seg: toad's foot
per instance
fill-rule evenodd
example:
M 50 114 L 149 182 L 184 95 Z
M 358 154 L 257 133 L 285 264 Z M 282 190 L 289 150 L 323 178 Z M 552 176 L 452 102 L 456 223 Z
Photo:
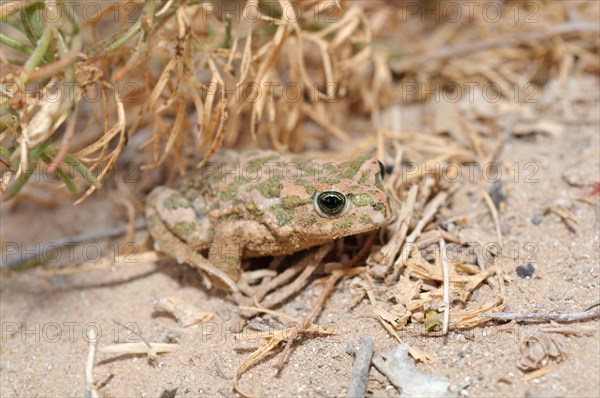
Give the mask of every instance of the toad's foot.
M 279 274 L 275 278 L 265 280 L 253 290 L 252 299 L 253 303 L 257 304 L 261 307 L 267 309 L 271 309 L 282 303 L 306 286 L 310 277 L 321 263 L 323 259 L 333 248 L 333 244 L 331 243 L 313 249 L 307 250 L 295 264 Z M 242 312 L 242 316 L 248 318 L 257 314 L 258 311 L 248 310 Z M 266 297 L 271 291 L 275 291 L 270 296 Z M 244 290 L 249 291 L 248 287 Z

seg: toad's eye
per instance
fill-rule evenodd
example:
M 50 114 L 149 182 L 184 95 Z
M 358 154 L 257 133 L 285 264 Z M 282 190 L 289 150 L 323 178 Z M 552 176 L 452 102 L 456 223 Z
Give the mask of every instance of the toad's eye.
M 347 205 L 347 201 L 346 197 L 342 193 L 335 191 L 324 191 L 317 195 L 315 204 L 316 209 L 321 213 L 326 216 L 335 216 L 339 215 L 346 209 Z

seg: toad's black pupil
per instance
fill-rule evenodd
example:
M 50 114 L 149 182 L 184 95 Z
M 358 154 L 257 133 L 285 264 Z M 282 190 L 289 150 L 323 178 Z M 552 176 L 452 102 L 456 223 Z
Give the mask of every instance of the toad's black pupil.
M 317 199 L 317 203 L 321 211 L 329 215 L 338 215 L 343 211 L 345 207 L 346 199 L 344 195 L 338 192 L 334 191 L 329 191 L 320 193 Z
M 327 208 L 332 210 L 336 208 L 340 205 L 341 201 L 338 197 L 331 195 L 329 196 L 325 196 L 322 200 L 323 205 Z

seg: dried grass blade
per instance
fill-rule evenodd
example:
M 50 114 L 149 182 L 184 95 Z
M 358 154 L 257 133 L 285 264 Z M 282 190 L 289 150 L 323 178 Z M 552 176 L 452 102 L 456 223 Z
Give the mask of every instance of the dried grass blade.
M 103 180 L 106 174 L 110 171 L 117 160 L 119 155 L 127 140 L 126 127 L 126 118 L 123 103 L 117 91 L 108 83 L 106 83 L 112 91 L 113 89 L 115 103 L 116 103 L 118 119 L 117 123 L 108 131 L 104 133 L 102 137 L 99 141 L 106 141 L 107 144 L 113 136 L 119 134 L 119 138 L 116 147 L 114 148 L 109 156 L 106 164 L 98 177 L 99 182 Z M 84 194 L 81 198 L 76 201 L 74 205 L 80 204 L 97 189 L 98 185 L 92 185 Z M 97 142 L 90 147 L 99 147 L 104 145 Z

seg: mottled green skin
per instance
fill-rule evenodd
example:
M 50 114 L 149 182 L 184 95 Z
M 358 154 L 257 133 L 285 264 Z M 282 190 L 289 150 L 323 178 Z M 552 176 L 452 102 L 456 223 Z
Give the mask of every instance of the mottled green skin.
M 250 257 L 287 254 L 329 242 L 337 238 L 376 229 L 388 222 L 392 215 L 390 200 L 383 189 L 378 162 L 366 154 L 352 161 L 338 163 L 311 160 L 298 156 L 268 151 L 252 150 L 240 153 L 229 151 L 221 151 L 201 169 L 188 173 L 174 189 L 159 186 L 149 195 L 147 203 L 150 231 L 162 250 L 174 256 L 162 241 L 168 241 L 153 233 L 152 221 L 159 221 L 178 239 L 208 257 L 214 265 L 235 277 L 239 274 L 240 259 Z M 315 197 L 322 191 L 338 191 L 347 197 L 347 207 L 340 215 L 327 216 L 315 206 Z

